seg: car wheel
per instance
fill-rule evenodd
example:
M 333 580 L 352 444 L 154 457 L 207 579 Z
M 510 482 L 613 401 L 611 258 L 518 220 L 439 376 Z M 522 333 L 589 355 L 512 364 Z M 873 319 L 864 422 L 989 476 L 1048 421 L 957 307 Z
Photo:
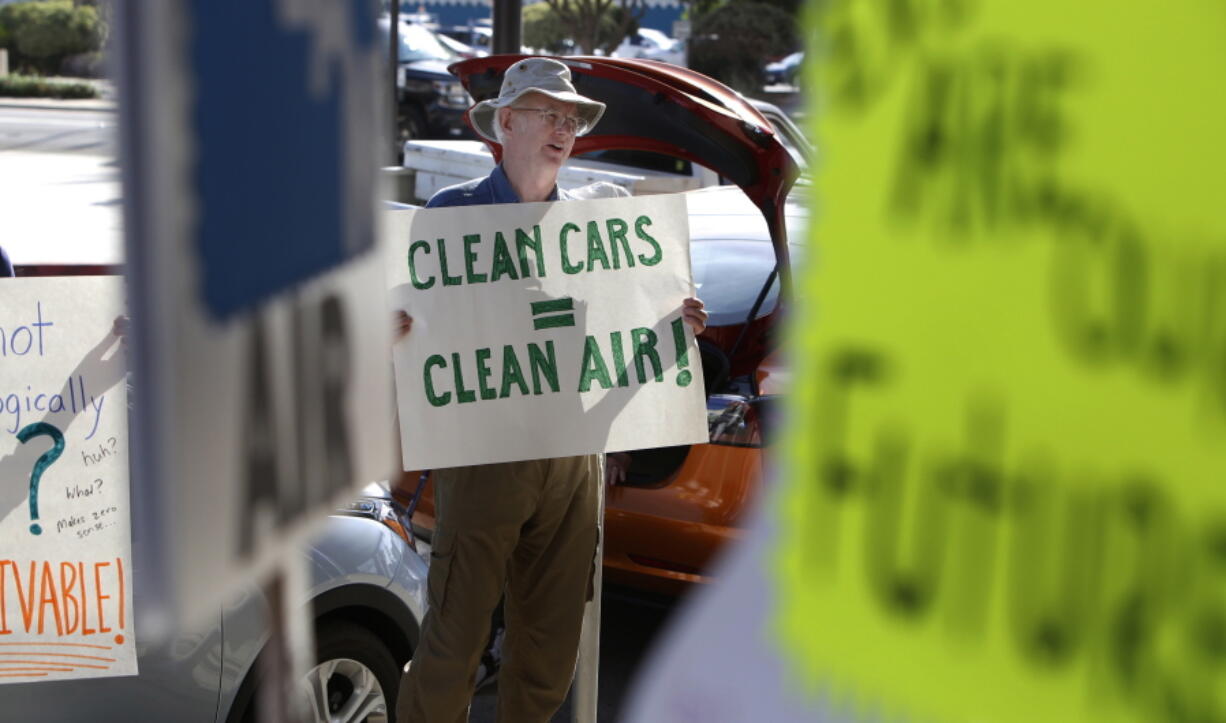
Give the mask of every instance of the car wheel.
M 392 654 L 378 637 L 364 627 L 344 621 L 327 622 L 317 633 L 317 664 L 300 684 L 300 691 L 309 701 L 310 720 L 325 723 L 336 721 L 347 723 L 384 723 L 394 720 L 395 703 L 401 672 Z

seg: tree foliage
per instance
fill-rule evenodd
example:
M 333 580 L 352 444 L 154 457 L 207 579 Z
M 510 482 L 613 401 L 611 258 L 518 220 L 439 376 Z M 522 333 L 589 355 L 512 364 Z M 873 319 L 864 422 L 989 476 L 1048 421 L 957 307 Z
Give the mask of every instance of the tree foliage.
M 804 3 L 800 0 L 754 0 L 774 7 L 786 13 L 792 20 L 795 24 L 799 22 L 799 15 Z
M 566 26 L 558 16 L 546 3 L 536 3 L 522 7 L 522 42 L 526 46 L 554 54 L 563 54 L 569 50 L 567 43 L 571 38 Z
M 588 55 L 599 49 L 607 53 L 616 48 L 629 32 L 637 29 L 637 23 L 646 12 L 645 0 L 544 0 L 550 12 L 562 26 L 567 36 L 573 40 L 578 51 Z M 525 27 L 525 40 L 528 33 Z
M 744 0 L 681 0 L 685 8 L 684 16 L 693 22 L 697 22 L 706 15 L 732 2 L 740 2 Z M 829 0 L 755 0 L 775 7 L 785 12 L 793 18 L 795 22 L 800 23 L 802 8 L 807 4 L 811 7 L 822 5 Z
M 734 0 L 694 20 L 690 47 L 689 64 L 692 69 L 711 76 L 744 93 L 753 93 L 761 87 L 763 67 L 769 58 L 784 55 L 793 51 L 798 47 L 795 21 L 788 13 L 771 4 L 754 0 Z
M 40 0 L 32 2 L 14 3 L 0 7 L 0 37 L 8 49 L 14 52 L 16 64 L 29 65 L 44 73 L 55 73 L 65 57 L 101 50 L 107 37 L 107 25 L 99 16 L 97 8 L 91 5 L 75 6 L 72 0 Z
M 74 83 L 59 82 L 40 77 L 30 77 L 18 75 L 0 76 L 0 97 L 44 97 L 68 99 L 90 99 L 98 97 L 97 89 L 92 85 L 80 82 Z
M 528 46 L 557 54 L 564 54 L 578 51 L 572 27 L 545 2 L 524 6 L 523 11 L 523 43 Z M 627 34 L 637 31 L 638 25 L 637 19 L 621 5 L 614 5 L 600 20 L 597 30 L 596 47 L 604 48 L 607 52 L 618 45 Z M 625 23 L 627 16 L 630 22 Z

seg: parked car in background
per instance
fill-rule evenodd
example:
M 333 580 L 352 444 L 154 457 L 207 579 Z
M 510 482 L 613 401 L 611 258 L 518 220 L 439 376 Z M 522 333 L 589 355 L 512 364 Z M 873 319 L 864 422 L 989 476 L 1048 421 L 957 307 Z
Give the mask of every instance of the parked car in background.
M 330 516 L 303 554 L 309 562 L 311 587 L 301 601 L 313 622 L 316 653 L 315 664 L 294 689 L 315 723 L 338 721 L 384 721 L 394 708 L 401 674 L 419 640 L 420 624 L 426 612 L 427 558 L 417 552 L 406 509 L 393 499 L 385 483 L 372 483 L 350 503 Z M 231 723 L 253 723 L 257 720 L 255 699 L 260 679 L 258 659 L 267 640 L 268 609 L 259 592 L 250 590 L 222 612 L 223 667 L 216 720 Z
M 804 61 L 804 51 L 790 54 L 779 60 L 767 64 L 764 68 L 764 80 L 766 85 L 796 85 L 797 80 Z
M 434 33 L 439 42 L 458 57 L 464 59 L 476 57 L 483 57 L 489 54 L 488 51 L 475 48 L 453 37 L 436 30 Z
M 788 120 L 789 138 L 754 105 L 721 84 L 686 69 L 647 60 L 584 57 L 567 58 L 579 92 L 607 103 L 606 116 L 591 134 L 576 139 L 574 155 L 592 155 L 612 151 L 659 154 L 667 163 L 678 161 L 704 166 L 715 177 L 729 183 L 686 192 L 691 229 L 691 257 L 695 283 L 710 315 L 708 328 L 698 339 L 706 387 L 710 442 L 698 445 L 631 451 L 626 482 L 610 490 L 606 497 L 604 564 L 606 579 L 650 591 L 675 594 L 707 578 L 707 565 L 723 546 L 737 537 L 762 484 L 765 448 L 772 442 L 775 402 L 786 389 L 786 376 L 778 358 L 779 323 L 786 305 L 791 255 L 802 250 L 805 205 L 789 201 L 789 193 L 811 149 Z M 452 66 L 477 100 L 497 94 L 502 71 L 520 56 L 493 56 Z M 413 523 L 426 534 L 434 528 L 433 498 L 427 482 Z M 421 474 L 414 472 L 402 476 L 401 489 L 416 490 Z M 496 144 L 489 144 L 493 156 L 501 153 Z
M 684 44 L 660 31 L 650 28 L 640 28 L 626 36 L 609 56 L 617 58 L 637 58 L 661 61 L 681 66 L 686 64 Z
M 399 65 L 397 71 L 397 119 L 399 137 L 403 140 L 411 138 L 456 138 L 472 135 L 463 120 L 463 114 L 471 103 L 471 99 L 457 80 L 447 72 L 447 65 L 463 58 L 439 40 L 435 32 L 422 25 L 401 21 L 399 25 Z M 385 18 L 380 21 L 380 28 L 385 39 L 391 22 Z
M 492 26 L 479 25 L 464 25 L 442 26 L 437 28 L 437 33 L 451 38 L 477 51 L 479 56 L 488 55 L 492 50 Z

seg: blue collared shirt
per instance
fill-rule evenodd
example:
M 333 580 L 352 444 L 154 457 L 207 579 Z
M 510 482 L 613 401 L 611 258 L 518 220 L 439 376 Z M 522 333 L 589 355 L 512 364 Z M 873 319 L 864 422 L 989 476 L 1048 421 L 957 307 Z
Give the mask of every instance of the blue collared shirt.
M 442 189 L 435 193 L 426 205 L 427 208 L 509 203 L 517 203 L 521 201 L 506 175 L 500 163 L 487 177 L 476 179 Z M 572 200 L 571 194 L 555 186 L 547 201 Z

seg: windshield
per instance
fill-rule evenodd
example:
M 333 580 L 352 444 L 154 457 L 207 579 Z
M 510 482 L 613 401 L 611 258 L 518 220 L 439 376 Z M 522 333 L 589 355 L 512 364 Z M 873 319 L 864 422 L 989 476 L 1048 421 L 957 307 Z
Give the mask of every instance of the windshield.
M 399 59 L 401 63 L 425 60 L 453 61 L 459 58 L 457 54 L 446 48 L 430 30 L 418 25 L 404 23 L 400 25 L 400 44 Z

